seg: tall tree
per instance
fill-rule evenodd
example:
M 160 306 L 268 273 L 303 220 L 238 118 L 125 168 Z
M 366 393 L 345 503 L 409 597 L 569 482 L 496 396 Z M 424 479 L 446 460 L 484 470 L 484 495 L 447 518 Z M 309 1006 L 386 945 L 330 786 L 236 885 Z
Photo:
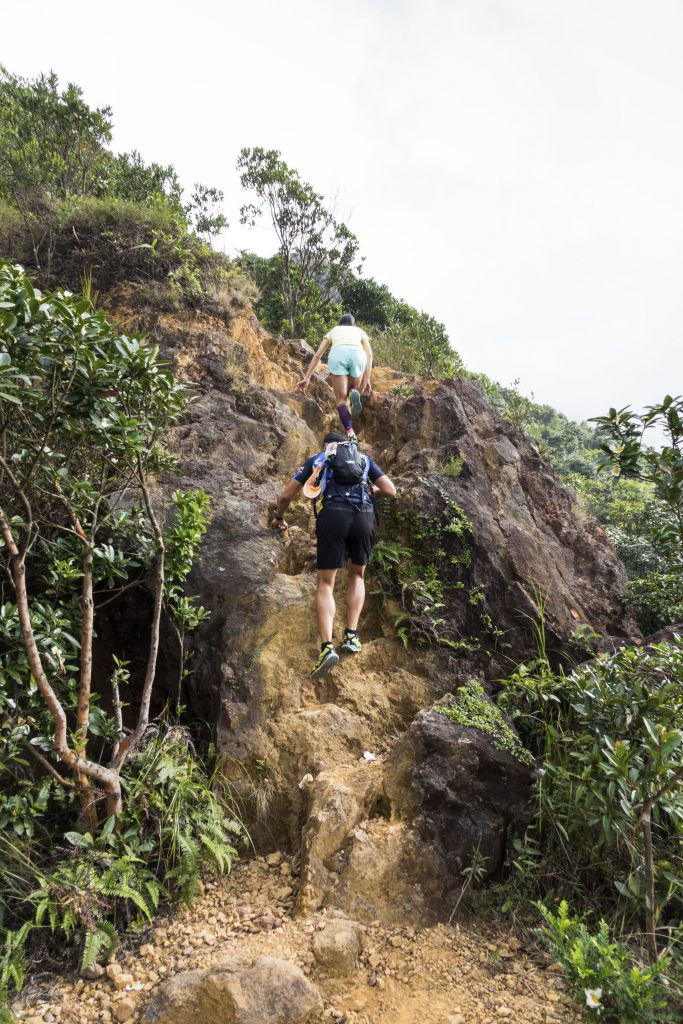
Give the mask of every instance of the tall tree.
M 292 336 L 306 334 L 304 311 L 309 315 L 319 312 L 315 307 L 317 294 L 321 303 L 328 303 L 339 295 L 339 288 L 358 256 L 358 240 L 346 225 L 335 218 L 334 212 L 327 208 L 321 195 L 282 160 L 280 151 L 259 148 L 242 148 L 237 164 L 242 186 L 255 194 L 256 201 L 241 207 L 241 223 L 252 225 L 267 210 L 278 239 L 281 258 L 280 269 L 280 286 L 286 312 L 287 332 Z
M 53 756 L 72 774 L 89 826 L 96 825 L 93 785 L 105 791 L 107 815 L 121 814 L 120 772 L 126 757 L 142 743 L 149 721 L 163 610 L 176 619 L 181 629 L 196 624 L 200 610 L 188 605 L 178 587 L 189 571 L 205 500 L 177 495 L 179 530 L 170 543 L 150 499 L 148 477 L 170 463 L 162 445 L 164 432 L 189 404 L 186 390 L 159 359 L 158 351 L 134 338 L 118 335 L 88 301 L 64 293 L 44 294 L 35 290 L 21 269 L 0 263 L 0 566 L 11 580 L 15 600 L 2 606 L 0 645 L 3 672 L 28 693 L 37 688 L 52 719 L 52 737 L 46 739 L 47 766 L 54 772 Z M 93 643 L 100 601 L 107 604 L 113 589 L 146 570 L 153 595 L 148 653 L 136 723 L 126 732 L 120 713 L 107 761 L 99 744 L 94 754 L 89 743 L 96 699 L 93 689 Z M 118 689 L 120 673 L 113 673 L 114 707 L 120 707 Z

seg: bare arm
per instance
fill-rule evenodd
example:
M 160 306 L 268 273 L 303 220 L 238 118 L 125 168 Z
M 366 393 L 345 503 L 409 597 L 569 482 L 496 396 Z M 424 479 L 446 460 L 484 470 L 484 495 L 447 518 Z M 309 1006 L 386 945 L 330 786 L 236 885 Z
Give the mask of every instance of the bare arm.
M 307 371 L 303 379 L 297 384 L 297 389 L 305 392 L 310 382 L 312 375 L 330 343 L 329 338 L 325 337 L 322 341 L 316 352 L 312 358 Z
M 375 493 L 380 493 L 386 496 L 393 497 L 396 495 L 396 487 L 387 475 L 383 475 L 374 482 L 373 487 Z
M 361 383 L 361 391 L 370 394 L 372 393 L 371 378 L 371 374 L 373 363 L 373 353 L 368 338 L 363 334 L 361 342 L 367 358 L 365 371 L 364 371 Z
M 283 517 L 290 504 L 298 495 L 302 489 L 303 485 L 295 479 L 290 479 L 283 489 L 273 518 L 270 525 L 274 528 L 279 529 L 287 529 L 287 524 Z

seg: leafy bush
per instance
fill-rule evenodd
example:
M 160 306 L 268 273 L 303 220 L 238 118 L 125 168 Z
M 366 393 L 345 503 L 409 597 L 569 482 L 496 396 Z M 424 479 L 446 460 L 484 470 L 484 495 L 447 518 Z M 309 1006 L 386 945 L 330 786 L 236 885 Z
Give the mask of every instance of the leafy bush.
M 416 511 L 392 503 L 383 513 L 390 523 L 385 533 L 393 539 L 380 541 L 374 546 L 372 559 L 374 592 L 379 597 L 384 613 L 391 616 L 398 636 L 406 647 L 410 641 L 441 646 L 452 651 L 474 652 L 481 649 L 483 638 L 495 640 L 499 634 L 488 613 L 483 589 L 470 585 L 467 576 L 471 561 L 470 537 L 471 523 L 462 509 L 443 491 L 438 491 L 432 511 Z
M 667 1019 L 673 1022 L 675 1017 L 661 1014 L 667 1008 L 669 990 L 661 977 L 669 965 L 668 957 L 646 967 L 634 964 L 632 954 L 626 945 L 612 940 L 608 925 L 604 920 L 600 921 L 596 932 L 591 932 L 582 918 L 571 918 L 567 901 L 560 901 L 556 914 L 541 902 L 537 905 L 546 923 L 542 933 L 546 944 L 556 959 L 562 966 L 570 979 L 576 999 L 597 1012 L 600 1017 L 615 1024 L 643 1024 L 650 1021 Z
M 256 200 L 241 207 L 241 222 L 251 225 L 267 210 L 279 243 L 279 253 L 270 263 L 268 273 L 273 282 L 275 292 L 284 312 L 281 322 L 282 332 L 289 337 L 310 337 L 314 332 L 313 322 L 328 315 L 330 303 L 336 300 L 338 289 L 357 258 L 358 240 L 344 223 L 337 220 L 333 211 L 326 208 L 324 198 L 292 168 L 284 162 L 279 151 L 255 147 L 242 149 L 237 163 L 241 184 Z
M 601 435 L 602 468 L 610 470 L 613 480 L 629 479 L 642 482 L 650 486 L 655 497 L 665 511 L 648 529 L 655 543 L 659 562 L 655 572 L 646 574 L 633 582 L 632 595 L 647 626 L 659 627 L 677 621 L 683 613 L 683 478 L 683 398 L 667 395 L 661 403 L 647 407 L 641 416 L 626 407 L 619 410 L 611 408 L 606 416 L 594 418 Z M 657 426 L 663 433 L 665 442 L 658 450 L 646 444 L 647 431 Z
M 255 310 L 260 320 L 270 332 L 288 337 L 293 333 L 281 285 L 283 256 L 278 253 L 268 259 L 243 251 L 236 262 L 255 284 L 258 294 L 255 304 Z M 322 288 L 316 279 L 310 279 L 305 282 L 299 282 L 301 286 L 297 302 L 297 329 L 308 342 L 316 346 L 332 324 L 338 320 L 342 312 L 341 304 Z M 294 267 L 289 270 L 292 280 L 298 282 L 299 270 Z
M 236 853 L 235 844 L 245 836 L 239 821 L 213 791 L 211 771 L 197 754 L 186 731 L 175 726 L 156 731 L 147 746 L 128 761 L 123 779 L 127 807 L 115 831 L 113 818 L 109 818 L 97 836 L 88 831 L 68 831 L 60 838 L 30 844 L 2 840 L 0 933 L 5 935 L 4 972 L 0 977 L 0 986 L 21 988 L 25 963 L 24 948 L 33 928 L 46 928 L 78 943 L 81 970 L 98 958 L 109 958 L 117 946 L 121 930 L 152 920 L 162 898 L 193 898 L 202 869 L 209 868 L 221 874 L 229 871 Z
M 344 308 L 350 311 L 370 330 L 375 364 L 386 365 L 402 372 L 437 378 L 460 376 L 465 372 L 460 356 L 450 345 L 445 325 L 426 313 L 393 296 L 389 289 L 374 280 L 348 274 L 341 287 L 341 295 Z
M 111 108 L 90 109 L 78 87 L 70 82 L 63 91 L 54 72 L 29 81 L 14 75 L 0 66 L 0 197 L 19 215 L 23 228 L 21 243 L 26 253 L 11 247 L 1 254 L 31 264 L 40 274 L 41 282 L 49 286 L 60 268 L 53 263 L 56 251 L 77 228 L 69 222 L 74 209 L 86 198 L 122 200 L 166 217 L 174 224 L 175 233 L 184 238 L 190 233 L 191 223 L 199 234 L 210 238 L 226 226 L 225 217 L 214 208 L 224 197 L 219 190 L 196 183 L 189 203 L 182 203 L 183 192 L 173 166 L 146 165 L 138 152 L 115 155 L 105 147 L 111 139 Z M 197 269 L 175 258 L 174 267 L 181 276 Z M 183 285 L 191 295 L 191 280 Z
M 187 304 L 223 315 L 229 314 L 257 296 L 255 286 L 245 271 L 195 236 L 188 233 L 184 226 L 162 202 L 145 206 L 121 199 L 88 197 L 67 204 L 54 235 L 50 274 L 75 292 L 81 291 L 85 273 L 89 276 L 93 288 L 104 292 L 122 281 L 163 285 L 178 304 Z M 9 208 L 0 205 L 0 252 L 30 267 L 35 266 L 28 235 Z
M 650 962 L 655 963 L 660 943 L 672 940 L 683 908 L 683 860 L 680 852 L 683 821 L 683 643 L 679 640 L 647 649 L 624 648 L 611 656 L 602 656 L 567 675 L 553 672 L 543 658 L 533 666 L 522 666 L 504 683 L 503 706 L 516 724 L 526 745 L 542 758 L 545 771 L 540 787 L 535 832 L 545 860 L 538 873 L 554 878 L 557 888 L 585 905 L 599 905 L 621 922 L 621 927 L 644 933 Z
M 447 461 L 443 467 L 443 471 L 444 475 L 454 478 L 459 478 L 462 472 L 464 461 L 462 457 L 454 455 Z
M 0 264 L 0 428 L 5 442 L 0 457 L 0 557 L 15 589 L 0 607 L 0 937 L 5 944 L 4 985 L 19 980 L 26 919 L 83 939 L 86 959 L 111 950 L 120 926 L 152 915 L 161 895 L 191 892 L 202 863 L 229 870 L 237 825 L 211 792 L 207 771 L 199 764 L 186 735 L 172 729 L 150 745 L 150 723 L 162 610 L 178 634 L 178 690 L 185 670 L 183 635 L 206 615 L 183 588 L 206 527 L 209 499 L 201 492 L 175 492 L 168 508 L 154 510 L 148 488 L 149 475 L 173 465 L 162 444 L 167 425 L 187 408 L 190 397 L 160 361 L 155 347 L 117 333 L 86 298 L 37 291 L 20 268 Z M 149 633 L 134 717 L 122 691 L 130 682 L 128 664 L 114 656 L 109 680 L 93 673 L 93 643 L 108 602 L 137 586 L 149 615 Z M 111 690 L 110 713 L 101 706 L 102 690 Z M 101 822 L 98 804 L 104 790 L 106 821 Z M 75 820 L 83 821 L 83 833 L 72 831 Z
M 186 899 L 194 896 L 202 867 L 207 864 L 222 874 L 230 871 L 236 853 L 235 844 L 245 836 L 235 806 L 228 807 L 224 800 L 219 800 L 212 786 L 216 777 L 196 752 L 186 730 L 176 727 L 159 733 L 131 762 L 123 783 L 128 797 L 126 823 L 149 850 L 147 862 L 153 864 L 155 877 L 163 879 L 166 886 Z
M 461 725 L 478 729 L 489 736 L 493 745 L 499 749 L 507 752 L 524 764 L 534 764 L 533 756 L 524 748 L 514 730 L 496 705 L 487 697 L 481 684 L 475 680 L 471 680 L 464 686 L 458 688 L 453 702 L 445 706 L 437 706 L 436 711 L 445 715 L 452 721 Z

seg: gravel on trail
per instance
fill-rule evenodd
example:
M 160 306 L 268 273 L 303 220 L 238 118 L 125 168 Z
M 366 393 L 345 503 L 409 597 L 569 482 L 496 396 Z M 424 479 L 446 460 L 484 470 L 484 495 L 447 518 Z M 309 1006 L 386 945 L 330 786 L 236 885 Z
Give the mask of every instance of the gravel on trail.
M 291 862 L 280 853 L 239 862 L 229 877 L 201 883 L 199 896 L 191 906 L 174 908 L 142 936 L 139 946 L 126 941 L 103 971 L 95 966 L 90 978 L 45 977 L 29 982 L 12 1007 L 21 1024 L 136 1024 L 164 981 L 183 971 L 211 966 L 231 956 L 250 959 L 268 955 L 295 963 L 318 988 L 325 1003 L 319 1020 L 352 1024 L 497 1024 L 509 1021 L 518 1024 L 568 1024 L 586 1019 L 568 995 L 556 965 L 544 961 L 508 932 L 497 932 L 488 924 L 385 927 L 377 921 L 358 927 L 361 938 L 356 970 L 337 976 L 316 960 L 314 938 L 332 922 L 345 916 L 330 907 L 303 918 L 292 917 L 296 883 Z

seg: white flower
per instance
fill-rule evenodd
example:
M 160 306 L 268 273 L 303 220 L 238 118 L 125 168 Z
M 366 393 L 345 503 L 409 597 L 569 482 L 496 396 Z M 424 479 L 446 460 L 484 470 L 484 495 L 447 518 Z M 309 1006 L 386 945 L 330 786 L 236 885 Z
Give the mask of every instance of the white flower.
M 585 989 L 586 1005 L 590 1008 L 596 1008 L 601 1006 L 602 989 L 598 988 L 596 989 Z
M 619 476 L 621 473 L 621 467 L 617 465 L 615 465 L 612 470 L 612 474 L 615 476 Z

